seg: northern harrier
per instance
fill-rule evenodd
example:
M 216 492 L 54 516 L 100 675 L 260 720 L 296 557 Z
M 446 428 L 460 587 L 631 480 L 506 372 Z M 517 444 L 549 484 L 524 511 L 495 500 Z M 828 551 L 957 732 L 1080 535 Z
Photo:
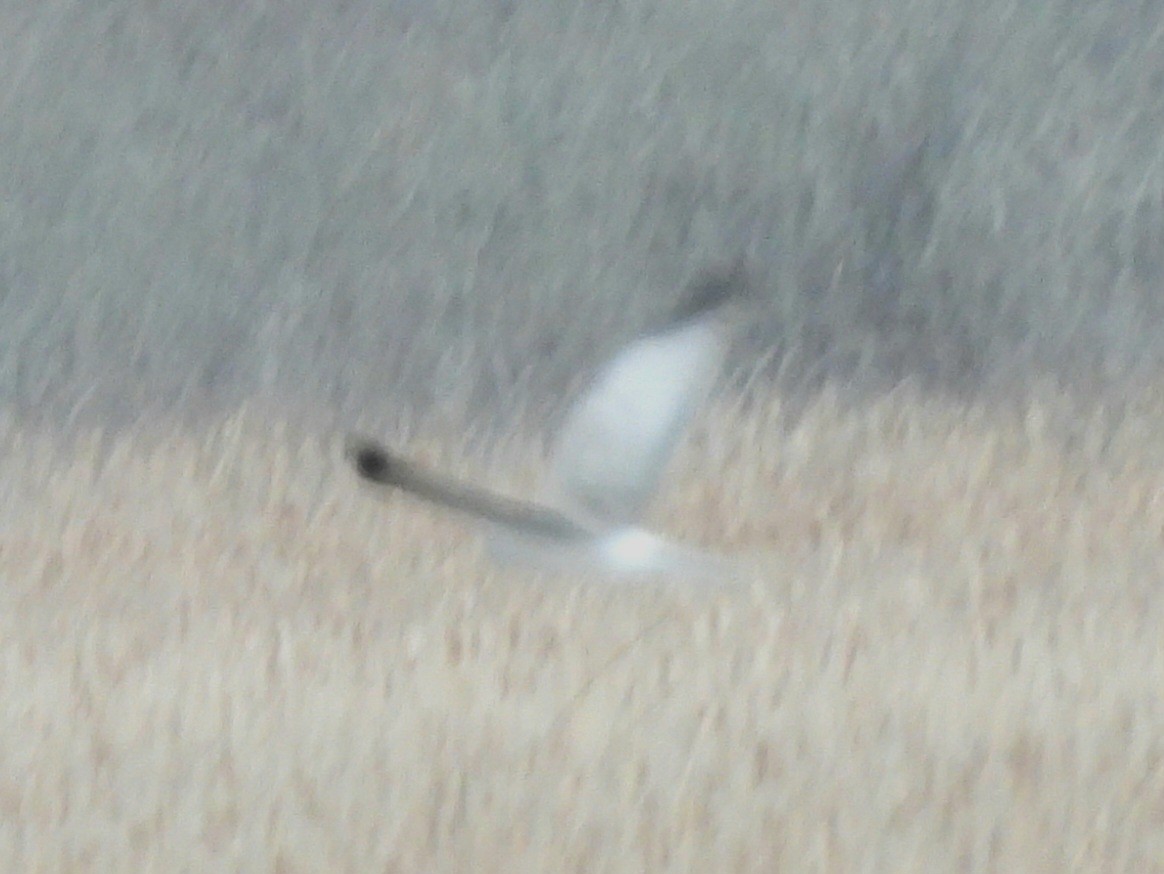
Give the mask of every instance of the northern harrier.
M 739 272 L 706 276 L 691 285 L 686 299 L 664 324 L 637 337 L 599 369 L 585 391 L 568 412 L 553 449 L 550 476 L 540 503 L 510 499 L 481 487 L 418 466 L 371 440 L 349 437 L 345 454 L 361 478 L 376 485 L 404 491 L 486 525 L 490 552 L 499 561 L 519 561 L 557 570 L 588 568 L 619 574 L 667 574 L 714 579 L 733 570 L 734 561 L 667 540 L 638 525 L 678 442 L 717 377 L 737 322 L 745 284 Z

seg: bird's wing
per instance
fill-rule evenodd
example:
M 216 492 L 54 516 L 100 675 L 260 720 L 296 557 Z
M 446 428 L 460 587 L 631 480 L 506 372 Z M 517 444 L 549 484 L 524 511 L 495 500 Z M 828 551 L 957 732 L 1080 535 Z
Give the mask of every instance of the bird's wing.
M 632 341 L 599 370 L 590 385 L 566 415 L 554 448 L 546 499 L 555 506 L 605 526 L 630 525 L 641 519 L 679 440 L 721 369 L 733 326 L 726 312 L 743 290 L 742 280 L 735 274 L 728 277 L 706 278 L 692 287 L 688 300 L 669 323 Z
M 562 542 L 591 539 L 594 533 L 574 520 L 553 509 L 509 498 L 460 480 L 425 469 L 399 456 L 372 440 L 350 436 L 345 447 L 345 456 L 362 479 L 374 485 L 397 489 L 462 515 L 503 528 Z
M 726 585 L 735 581 L 741 566 L 735 560 L 668 541 L 640 528 L 626 527 L 596 532 L 554 509 L 508 498 L 465 482 L 430 471 L 396 455 L 374 441 L 350 437 L 344 454 L 362 479 L 379 487 L 397 489 L 486 525 L 489 552 L 496 561 L 529 565 L 556 572 L 599 571 L 622 577 L 644 578 L 657 576 Z

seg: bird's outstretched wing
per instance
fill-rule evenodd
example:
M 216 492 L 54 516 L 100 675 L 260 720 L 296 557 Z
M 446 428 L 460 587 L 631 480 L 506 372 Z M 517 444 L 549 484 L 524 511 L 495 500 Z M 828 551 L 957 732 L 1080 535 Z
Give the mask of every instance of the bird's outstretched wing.
M 741 568 L 736 560 L 670 541 L 633 525 L 596 531 L 553 509 L 532 503 L 515 500 L 421 467 L 393 453 L 372 440 L 351 437 L 344 454 L 362 479 L 375 486 L 399 490 L 486 526 L 489 551 L 497 561 L 527 564 L 558 572 L 593 570 L 634 575 L 664 574 L 726 585 Z
M 502 528 L 544 537 L 564 543 L 592 538 L 595 533 L 561 513 L 546 507 L 509 498 L 460 480 L 425 469 L 393 453 L 373 440 L 359 437 L 349 437 L 345 449 L 345 456 L 362 479 L 370 483 L 400 490 L 433 504 L 469 517 L 477 521 L 491 523 Z
M 606 525 L 638 523 L 654 493 L 679 441 L 718 375 L 730 341 L 745 284 L 738 271 L 704 276 L 689 288 L 687 298 L 664 324 L 639 336 L 613 356 L 598 372 L 567 414 L 553 448 L 546 500 L 571 514 Z

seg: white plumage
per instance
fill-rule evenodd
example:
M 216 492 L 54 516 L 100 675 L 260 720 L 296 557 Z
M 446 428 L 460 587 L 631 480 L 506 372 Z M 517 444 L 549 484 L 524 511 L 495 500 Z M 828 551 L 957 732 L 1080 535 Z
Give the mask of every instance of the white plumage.
M 683 433 L 720 370 L 729 337 L 721 313 L 713 310 L 632 342 L 603 367 L 567 415 L 553 453 L 551 491 L 546 497 L 568 509 L 602 524 L 631 523 L 640 520 Z
M 583 566 L 618 573 L 690 573 L 712 577 L 728 568 L 727 560 L 668 541 L 638 526 L 682 435 L 719 373 L 732 335 L 743 283 L 737 272 L 727 276 L 707 277 L 692 285 L 690 296 L 667 323 L 638 337 L 602 366 L 565 417 L 552 453 L 550 477 L 539 504 L 515 501 L 473 485 L 419 468 L 368 440 L 349 440 L 348 454 L 362 478 L 379 485 L 400 489 L 487 524 L 490 552 L 499 561 L 521 561 L 556 570 L 571 570 Z

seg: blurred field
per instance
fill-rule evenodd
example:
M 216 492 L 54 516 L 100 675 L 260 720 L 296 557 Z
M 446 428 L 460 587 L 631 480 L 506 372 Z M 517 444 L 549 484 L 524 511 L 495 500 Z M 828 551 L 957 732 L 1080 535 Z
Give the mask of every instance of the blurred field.
M 338 441 L 301 435 L 252 410 L 193 435 L 179 429 L 63 447 L 54 436 L 8 427 L 3 463 L 1 719 L 0 859 L 7 870 L 622 870 L 1151 871 L 1164 859 L 1164 769 L 1161 745 L 1164 619 L 1157 583 L 1164 571 L 1160 398 L 1143 397 L 1118 418 L 1097 410 L 1066 438 L 1060 425 L 1081 414 L 1052 398 L 1013 414 L 941 404 L 904 389 L 861 409 L 823 398 L 790 424 L 777 405 L 712 411 L 684 451 L 659 521 L 673 531 L 724 548 L 771 550 L 771 560 L 736 592 L 707 592 L 498 571 L 486 565 L 470 531 L 412 504 L 371 500 L 341 465 Z M 539 471 L 537 447 L 515 439 L 485 455 L 417 432 L 395 435 L 420 456 L 523 494 Z
M 221 416 L 253 397 L 328 411 L 323 420 L 382 426 L 443 407 L 455 418 L 508 427 L 514 403 L 551 415 L 576 373 L 672 304 L 689 274 L 710 262 L 746 254 L 767 305 L 739 355 L 742 368 L 767 355 L 793 391 L 840 383 L 873 395 L 909 378 L 940 394 L 974 395 L 1048 376 L 1095 395 L 1111 383 L 1157 379 L 1164 335 L 1164 5 L 1157 0 L 1079 4 L 1069 1 L 728 2 L 527 3 L 516 0 L 369 0 L 314 2 L 0 2 L 0 145 L 0 387 L 0 403 L 55 426 L 129 427 L 148 415 Z

